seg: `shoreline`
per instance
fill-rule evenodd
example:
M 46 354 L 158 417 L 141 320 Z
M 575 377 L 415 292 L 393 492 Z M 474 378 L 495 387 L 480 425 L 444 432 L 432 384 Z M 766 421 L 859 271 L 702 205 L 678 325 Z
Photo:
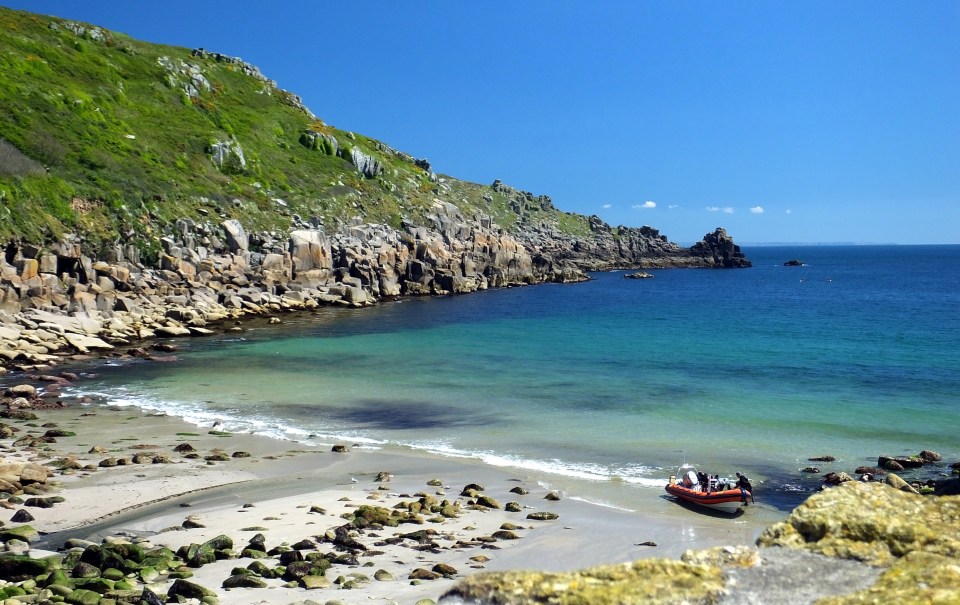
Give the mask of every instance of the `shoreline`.
M 5 439 L 4 459 L 18 457 L 42 464 L 67 458 L 82 468 L 51 476 L 65 501 L 46 509 L 24 508 L 35 517 L 28 524 L 45 534 L 36 545 L 42 550 L 55 550 L 72 537 L 97 542 L 122 536 L 176 548 L 222 535 L 230 536 L 238 552 L 259 527 L 272 545 L 314 538 L 345 522 L 340 516 L 368 502 L 389 508 L 427 495 L 459 504 L 458 516 L 376 531 L 381 536 L 432 528 L 448 539 L 429 552 L 415 556 L 408 545 L 388 545 L 371 561 L 392 580 L 362 582 L 348 593 L 334 585 L 320 591 L 324 599 L 335 596 L 348 602 L 412 602 L 423 597 L 435 600 L 457 580 L 479 570 L 535 569 L 559 571 L 653 557 L 677 559 L 685 550 L 724 545 L 752 545 L 768 521 L 748 512 L 737 518 L 717 518 L 687 510 L 657 496 L 650 509 L 632 512 L 590 503 L 584 494 L 563 494 L 558 502 L 545 500 L 550 482 L 544 475 L 418 452 L 349 447 L 345 453 L 254 434 L 216 434 L 175 417 L 95 404 L 72 404 L 60 409 L 37 410 L 37 421 L 6 421 L 26 432 L 52 423 L 77 436 L 60 438 L 43 449 L 20 449 L 14 457 Z M 202 566 L 191 580 L 219 593 L 221 603 L 288 603 L 317 594 L 273 581 L 268 588 L 226 590 L 220 587 L 232 568 L 249 562 L 245 559 L 233 559 Z M 101 467 L 101 460 L 132 456 L 139 452 L 166 453 L 172 462 Z M 501 509 L 475 507 L 460 491 L 470 483 L 480 484 Z M 456 569 L 455 576 L 419 582 L 408 578 L 415 569 L 430 569 L 441 563 Z M 327 572 L 373 573 L 362 556 L 357 565 Z M 560 516 L 556 520 L 536 521 L 525 518 L 530 512 L 552 512 Z M 481 542 L 498 531 L 510 531 L 520 538 Z M 189 442 L 199 457 L 187 458 L 173 449 Z M 182 529 L 186 517 L 197 519 L 208 528 Z M 228 454 L 224 462 L 204 460 L 218 450 Z M 521 504 L 520 512 L 508 512 L 503 508 L 509 500 Z M 328 512 L 319 516 L 306 512 L 316 505 Z M 520 485 L 530 492 L 522 496 L 509 491 Z M 389 481 L 376 482 L 380 473 L 390 473 Z M 441 487 L 426 485 L 439 478 Z M 101 453 L 88 453 L 98 445 Z

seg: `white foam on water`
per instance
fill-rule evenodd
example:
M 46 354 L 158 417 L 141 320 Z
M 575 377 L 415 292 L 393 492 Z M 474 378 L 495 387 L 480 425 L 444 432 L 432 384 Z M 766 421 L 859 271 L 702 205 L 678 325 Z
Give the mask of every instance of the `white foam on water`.
M 633 509 L 617 505 L 605 500 L 573 496 L 568 498 L 570 500 L 582 502 L 590 505 L 595 506 L 628 512 L 638 512 L 634 509 Z
M 179 418 L 202 429 L 215 429 L 227 432 L 256 434 L 280 440 L 316 446 L 347 442 L 369 449 L 381 449 L 391 443 L 387 440 L 374 438 L 353 431 L 311 430 L 285 422 L 278 422 L 278 418 L 260 414 L 243 415 L 208 409 L 201 404 L 172 400 L 158 400 L 121 386 L 102 392 L 95 389 L 71 388 L 70 395 L 98 398 L 105 406 L 134 407 L 151 412 L 165 413 Z M 519 469 L 543 475 L 594 482 L 617 482 L 639 486 L 661 488 L 666 481 L 660 470 L 642 465 L 612 467 L 594 463 L 571 462 L 558 459 L 539 459 L 482 450 L 467 450 L 454 447 L 448 440 L 430 440 L 396 441 L 395 445 L 446 457 L 475 460 L 494 467 Z
M 602 465 L 589 463 L 572 463 L 557 459 L 545 460 L 534 459 L 485 451 L 472 451 L 458 449 L 443 441 L 417 442 L 402 442 L 400 445 L 447 457 L 470 459 L 474 459 L 495 467 L 520 469 L 543 474 L 596 482 L 621 482 L 635 485 L 661 488 L 666 482 L 666 478 L 654 476 L 659 472 L 655 469 L 639 465 L 628 467 L 609 468 Z
M 101 399 L 104 406 L 133 407 L 149 412 L 169 414 L 199 428 L 214 429 L 226 432 L 255 434 L 283 441 L 289 441 L 311 445 L 330 445 L 346 441 L 371 449 L 378 448 L 387 442 L 351 432 L 334 432 L 312 431 L 299 427 L 277 422 L 277 418 L 255 415 L 238 416 L 215 410 L 211 410 L 189 403 L 167 400 L 160 401 L 150 397 L 132 393 L 124 387 L 117 387 L 105 393 L 94 390 L 72 389 L 69 394 L 73 396 L 83 396 Z

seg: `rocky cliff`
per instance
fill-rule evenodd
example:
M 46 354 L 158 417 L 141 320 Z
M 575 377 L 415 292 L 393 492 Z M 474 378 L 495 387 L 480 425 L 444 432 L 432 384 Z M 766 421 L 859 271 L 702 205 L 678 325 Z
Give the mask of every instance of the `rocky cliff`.
M 208 334 L 208 324 L 249 315 L 268 315 L 287 310 L 310 309 L 325 304 L 363 306 L 393 296 L 458 294 L 499 287 L 547 282 L 569 282 L 587 279 L 584 271 L 637 266 L 723 266 L 744 261 L 721 228 L 691 250 L 682 249 L 649 230 L 621 230 L 617 237 L 601 224 L 598 238 L 578 239 L 542 228 L 508 233 L 488 220 L 467 219 L 455 205 L 439 202 L 424 226 L 405 221 L 401 229 L 357 220 L 334 233 L 298 220 L 289 232 L 247 232 L 240 220 L 226 219 L 218 223 L 180 219 L 162 239 L 158 267 L 150 268 L 139 261 L 139 249 L 131 244 L 113 247 L 104 261 L 85 255 L 78 242 L 62 242 L 43 246 L 9 243 L 0 262 L 0 362 L 22 368 L 55 361 L 58 352 L 112 350 L 143 338 Z
M 211 321 L 326 304 L 364 305 L 392 296 L 463 293 L 513 285 L 584 280 L 586 271 L 649 267 L 743 267 L 751 265 L 722 228 L 691 248 L 675 245 L 653 228 L 610 227 L 600 219 L 559 211 L 548 197 L 518 190 L 497 181 L 487 187 L 436 174 L 431 164 L 368 137 L 333 128 L 248 62 L 218 53 L 149 44 L 95 26 L 0 8 L 0 65 L 5 76 L 0 95 L 0 225 L 0 354 L 8 363 L 28 365 L 45 361 L 58 351 L 108 348 L 156 334 L 200 334 Z

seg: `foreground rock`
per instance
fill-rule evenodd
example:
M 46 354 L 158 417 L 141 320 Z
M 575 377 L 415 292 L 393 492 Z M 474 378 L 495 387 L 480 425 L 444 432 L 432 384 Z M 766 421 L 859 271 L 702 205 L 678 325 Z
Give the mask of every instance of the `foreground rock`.
M 502 605 L 524 605 L 534 603 L 581 603 L 593 605 L 657 604 L 684 603 L 716 603 L 724 587 L 723 576 L 719 568 L 668 560 L 648 559 L 626 564 L 596 567 L 581 571 L 565 573 L 507 572 L 477 574 L 462 581 L 441 599 L 441 603 L 469 602 Z
M 735 603 L 853 605 L 872 603 L 960 603 L 960 504 L 960 497 L 926 497 L 881 484 L 850 481 L 810 497 L 785 520 L 766 529 L 758 540 L 759 552 L 753 554 L 729 548 L 687 552 L 682 561 L 646 560 L 567 573 L 509 572 L 485 573 L 466 578 L 445 594 L 440 604 L 507 605 L 537 603 L 645 604 L 650 603 L 724 604 Z
M 788 519 L 765 530 L 758 540 L 761 546 L 777 545 L 808 550 L 834 557 L 859 560 L 873 565 L 887 566 L 909 553 L 919 551 L 956 558 L 960 556 L 960 497 L 925 497 L 876 483 L 849 482 L 815 495 L 794 510 Z

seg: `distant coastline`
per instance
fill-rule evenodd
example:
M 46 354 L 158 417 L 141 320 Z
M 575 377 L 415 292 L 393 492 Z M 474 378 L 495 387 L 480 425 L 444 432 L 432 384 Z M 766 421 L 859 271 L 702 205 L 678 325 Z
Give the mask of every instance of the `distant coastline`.
M 913 244 L 900 244 L 892 242 L 746 242 L 741 244 L 741 246 L 756 247 L 818 247 L 841 246 L 890 246 L 911 245 Z

